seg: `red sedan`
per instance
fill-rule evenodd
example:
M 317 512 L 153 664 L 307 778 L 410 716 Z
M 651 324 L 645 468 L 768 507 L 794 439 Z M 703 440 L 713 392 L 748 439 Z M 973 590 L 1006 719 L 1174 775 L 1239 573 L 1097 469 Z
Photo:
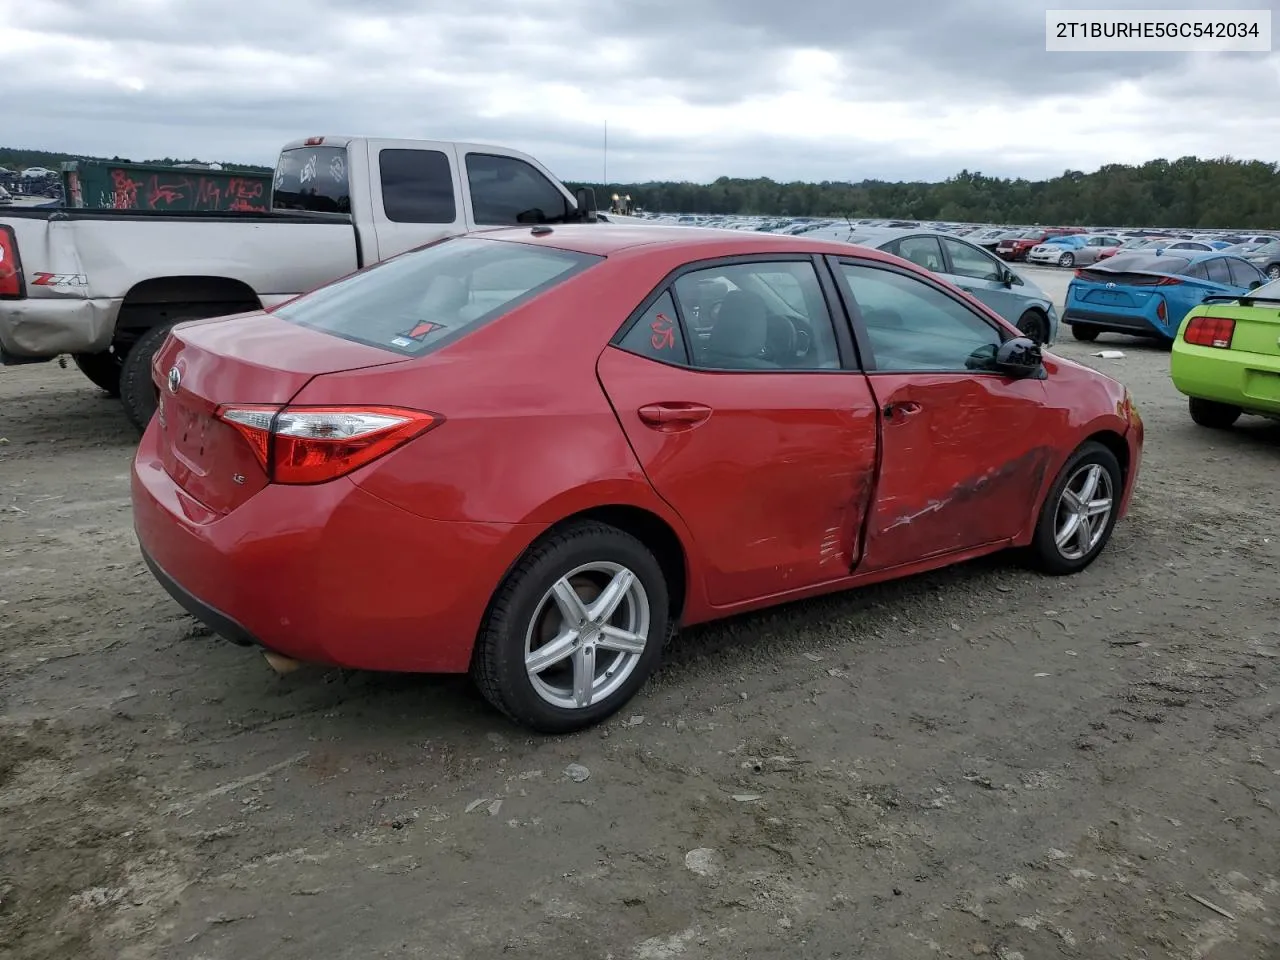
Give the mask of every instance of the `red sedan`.
M 470 672 L 487 698 L 513 719 L 541 731 L 568 731 L 597 722 L 620 708 L 653 672 L 672 628 L 910 574 L 1020 546 L 1049 574 L 1076 573 L 1096 559 L 1128 506 L 1141 459 L 1143 424 L 1121 383 L 1040 349 L 979 302 L 903 259 L 839 242 L 672 227 L 588 225 L 502 229 L 439 242 L 338 281 L 268 312 L 177 325 L 154 361 L 161 404 L 140 445 L 131 477 L 137 534 L 149 568 L 181 605 L 221 635 L 283 658 L 386 671 Z

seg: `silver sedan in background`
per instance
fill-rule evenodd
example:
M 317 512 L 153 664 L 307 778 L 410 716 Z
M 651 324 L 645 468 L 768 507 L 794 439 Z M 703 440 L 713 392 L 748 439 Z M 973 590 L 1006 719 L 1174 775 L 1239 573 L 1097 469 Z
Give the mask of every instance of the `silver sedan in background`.
M 828 238 L 873 248 L 904 258 L 937 274 L 982 302 L 1013 324 L 1027 336 L 1042 345 L 1053 343 L 1058 333 L 1059 319 L 1052 299 L 1034 283 L 976 244 L 954 236 L 921 230 L 837 226 L 814 232 L 810 236 Z

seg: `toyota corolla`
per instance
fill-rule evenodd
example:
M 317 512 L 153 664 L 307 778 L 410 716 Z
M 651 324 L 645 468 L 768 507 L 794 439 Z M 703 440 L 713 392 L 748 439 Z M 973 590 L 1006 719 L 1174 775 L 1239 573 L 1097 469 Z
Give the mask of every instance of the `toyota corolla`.
M 1124 386 L 1102 374 L 1042 350 L 996 314 L 935 275 L 883 252 L 802 237 L 623 225 L 509 228 L 440 241 L 343 279 L 267 312 L 176 325 L 152 368 L 161 401 L 137 452 L 132 477 L 136 530 L 147 565 L 172 597 L 221 636 L 266 650 L 277 663 L 313 662 L 384 671 L 469 672 L 491 704 L 538 731 L 569 731 L 600 721 L 629 701 L 656 666 L 673 628 L 936 568 L 1013 547 L 1049 574 L 1073 574 L 1097 559 L 1129 504 L 1141 460 L 1143 425 Z

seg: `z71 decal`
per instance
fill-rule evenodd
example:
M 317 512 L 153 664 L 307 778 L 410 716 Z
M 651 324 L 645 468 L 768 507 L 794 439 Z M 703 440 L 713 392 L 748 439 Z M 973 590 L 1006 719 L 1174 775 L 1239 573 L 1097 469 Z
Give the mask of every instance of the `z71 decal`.
M 32 284 L 40 286 L 87 286 L 87 276 L 82 274 L 63 274 L 39 272 L 33 275 Z

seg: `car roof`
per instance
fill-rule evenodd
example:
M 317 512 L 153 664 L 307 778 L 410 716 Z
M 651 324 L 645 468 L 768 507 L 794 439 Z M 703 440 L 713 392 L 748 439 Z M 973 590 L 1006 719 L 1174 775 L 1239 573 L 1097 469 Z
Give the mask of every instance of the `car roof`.
M 569 251 L 606 257 L 628 251 L 661 246 L 667 252 L 685 250 L 699 258 L 767 253 L 810 253 L 849 254 L 849 243 L 837 240 L 824 240 L 809 234 L 794 235 L 700 227 L 643 225 L 568 224 L 536 227 L 507 227 L 474 232 L 469 236 L 510 242 L 539 243 Z M 873 251 L 874 259 L 891 260 L 887 255 Z

